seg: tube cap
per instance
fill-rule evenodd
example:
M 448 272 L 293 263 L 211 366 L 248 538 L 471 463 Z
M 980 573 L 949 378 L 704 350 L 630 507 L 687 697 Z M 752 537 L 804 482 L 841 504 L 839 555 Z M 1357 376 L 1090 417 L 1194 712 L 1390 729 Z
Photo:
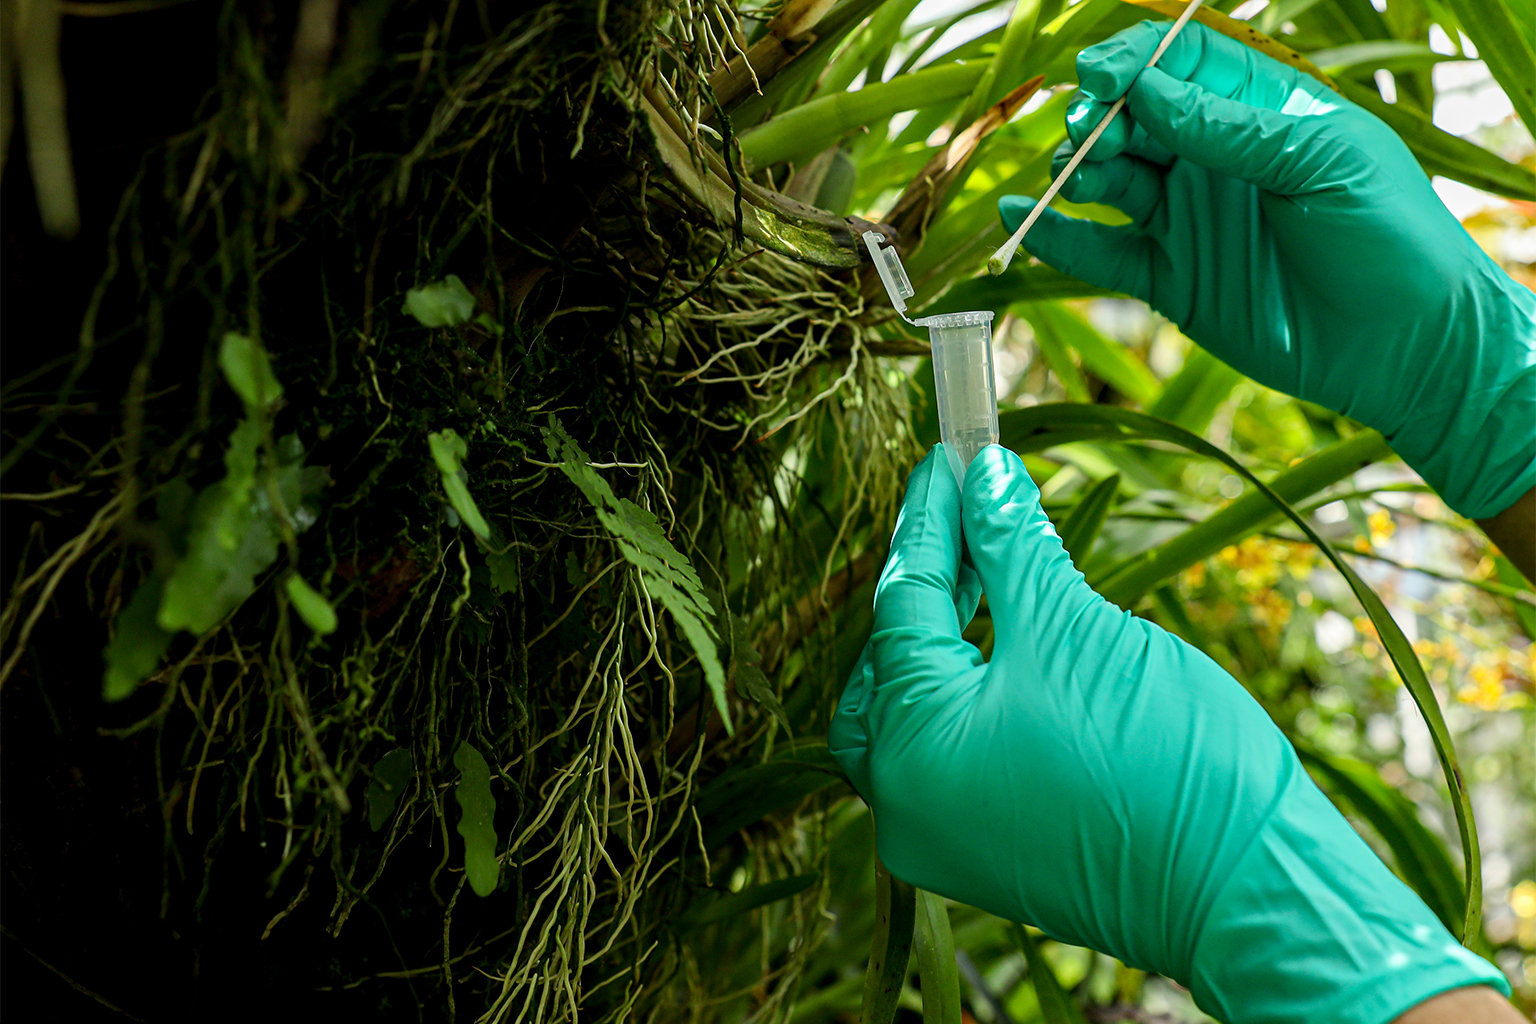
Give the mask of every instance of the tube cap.
M 894 246 L 882 248 L 883 236 L 874 231 L 864 231 L 862 236 L 893 307 L 905 318 L 906 299 L 914 295 L 915 291 L 906 273 Z

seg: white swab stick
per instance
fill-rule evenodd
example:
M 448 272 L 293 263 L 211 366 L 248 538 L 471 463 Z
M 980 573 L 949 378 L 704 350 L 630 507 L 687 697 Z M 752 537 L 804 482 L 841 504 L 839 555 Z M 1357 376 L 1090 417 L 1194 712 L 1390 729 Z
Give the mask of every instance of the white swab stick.
M 993 275 L 1001 274 L 1008 266 L 1027 233 L 1125 104 L 1123 95 L 1113 103 L 1106 114 L 1076 151 L 1060 174 L 1054 179 L 1043 196 L 1016 231 L 989 259 L 988 268 Z M 1155 65 L 1175 38 L 1201 5 L 1204 0 L 1191 0 L 1154 51 L 1146 65 L 1149 68 Z

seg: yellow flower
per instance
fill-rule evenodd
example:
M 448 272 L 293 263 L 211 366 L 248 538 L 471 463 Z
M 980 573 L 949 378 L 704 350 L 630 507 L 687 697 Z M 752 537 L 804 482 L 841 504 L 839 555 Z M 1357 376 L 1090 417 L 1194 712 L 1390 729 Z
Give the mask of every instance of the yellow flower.
M 1425 660 L 1438 658 L 1442 656 L 1441 645 L 1432 640 L 1422 639 L 1413 642 L 1413 649 L 1420 658 Z
M 1198 589 L 1205 583 L 1207 576 L 1207 567 L 1205 562 L 1197 562 L 1188 567 L 1181 576 L 1185 586 L 1191 589 Z
M 1282 561 L 1289 558 L 1288 544 L 1261 537 L 1249 537 L 1236 546 L 1229 546 L 1218 553 L 1217 558 L 1222 564 L 1234 570 L 1238 583 L 1245 587 L 1270 587 L 1280 578 Z
M 1315 548 L 1308 544 L 1290 544 L 1284 557 L 1285 564 L 1294 578 L 1298 580 L 1305 579 L 1315 565 L 1318 556 Z
M 1379 509 L 1369 515 L 1368 522 L 1370 537 L 1370 543 L 1375 546 L 1381 546 L 1395 534 L 1395 523 L 1390 513 L 1384 509 Z
M 1283 627 L 1289 620 L 1291 613 L 1290 603 L 1272 589 L 1265 588 L 1250 594 L 1250 605 L 1252 617 L 1263 625 L 1276 629 Z
M 1457 694 L 1458 699 L 1487 711 L 1499 710 L 1505 696 L 1502 670 L 1485 662 L 1473 665 L 1470 671 L 1471 683 L 1461 688 Z

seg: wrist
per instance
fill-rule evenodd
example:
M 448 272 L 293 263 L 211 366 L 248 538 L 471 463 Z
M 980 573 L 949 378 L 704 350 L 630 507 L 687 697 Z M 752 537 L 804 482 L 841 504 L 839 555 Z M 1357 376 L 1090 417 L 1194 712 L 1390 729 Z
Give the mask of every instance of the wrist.
M 1201 1008 L 1230 1024 L 1276 1024 L 1305 1020 L 1329 1021 L 1333 1024 L 1384 1024 L 1442 991 L 1472 985 L 1490 985 L 1507 992 L 1507 982 L 1494 966 L 1459 945 L 1417 896 L 1399 881 L 1361 840 L 1294 761 L 1293 773 L 1275 810 L 1228 877 L 1202 925 L 1192 960 L 1191 990 Z
M 1520 1024 L 1523 1019 L 1507 999 L 1485 986 L 1459 988 L 1439 994 L 1416 1006 L 1398 1018 L 1393 1024 Z

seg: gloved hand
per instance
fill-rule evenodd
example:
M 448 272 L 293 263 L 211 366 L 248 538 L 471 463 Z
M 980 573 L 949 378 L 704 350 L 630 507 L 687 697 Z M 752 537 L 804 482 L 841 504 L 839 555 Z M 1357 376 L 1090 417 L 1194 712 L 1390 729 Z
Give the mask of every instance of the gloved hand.
M 874 633 L 833 718 L 828 745 L 874 813 L 879 854 L 893 874 L 910 883 L 1186 983 L 1203 1009 L 1229 1023 L 1383 1024 L 1440 991 L 1478 983 L 1508 989 L 1499 970 L 1459 945 L 1422 901 L 1390 872 L 1307 777 L 1285 737 L 1244 689 L 1206 656 L 1159 628 L 1102 600 L 1076 571 L 1039 504 L 1039 493 L 1016 454 L 995 445 L 983 449 L 966 471 L 963 501 L 940 445 L 914 470 L 875 600 Z M 997 642 L 989 664 L 960 636 L 984 589 L 994 619 Z M 962 532 L 974 571 L 961 561 Z
M 1341 412 L 1380 430 L 1397 452 L 1455 509 L 1472 518 L 1492 517 L 1536 485 L 1536 298 L 1489 259 L 1443 205 L 1406 146 L 1387 125 L 1314 79 L 1196 23 L 1188 24 L 1152 70 L 1143 68 L 1169 24 L 1142 22 L 1081 53 L 1077 61 L 1081 90 L 1066 114 L 1070 141 L 1056 154 L 1055 174 L 1122 93 L 1128 104 L 1061 191 L 1072 202 L 1103 202 L 1122 210 L 1134 223 L 1113 228 L 1046 211 L 1023 242 L 1041 260 L 1085 281 L 1144 299 L 1211 353 L 1261 383 Z M 1004 226 L 1015 230 L 1036 200 L 1012 195 L 999 203 Z

